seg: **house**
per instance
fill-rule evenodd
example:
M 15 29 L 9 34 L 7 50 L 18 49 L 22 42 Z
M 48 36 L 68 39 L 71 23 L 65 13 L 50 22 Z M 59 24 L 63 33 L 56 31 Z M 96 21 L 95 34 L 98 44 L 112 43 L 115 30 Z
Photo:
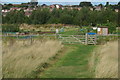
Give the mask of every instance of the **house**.
M 89 9 L 92 11 L 95 9 L 91 8 Z
M 76 9 L 72 7 L 69 7 L 67 8 L 71 10 Z
M 97 30 L 97 34 L 100 35 L 108 35 L 108 27 L 104 26 L 102 27 L 98 27 Z
M 6 13 L 11 11 L 6 9 L 1 11 L 3 12 L 1 13 Z
M 2 15 L 5 16 L 6 16 L 7 13 L 11 11 L 6 9 L 4 10 L 2 10 Z
M 101 11 L 102 9 L 102 7 L 100 6 L 95 6 L 94 9 L 98 11 Z
M 32 11 L 35 9 L 31 8 L 26 8 L 28 9 L 24 9 L 25 15 L 25 16 L 29 17 L 32 13 Z
M 80 7 L 76 8 L 80 11 L 82 8 Z
M 45 4 L 41 5 L 42 8 L 46 8 L 49 7 Z
M 7 14 L 8 13 L 3 13 L 1 14 L 5 17 Z
M 27 11 L 26 13 L 25 11 L 25 16 L 29 17 L 32 13 L 32 12 Z
M 49 8 L 57 8 L 58 9 L 62 8 L 62 5 L 58 4 L 54 4 L 49 6 L 51 7 Z
M 13 7 L 9 9 L 11 10 L 9 11 L 19 10 L 17 11 L 21 10 L 21 8 Z
M 63 8 L 62 7 L 62 5 L 57 4 L 55 5 L 57 9 Z
M 31 11 L 31 12 L 35 9 L 31 8 L 28 8 L 25 10 L 30 11 Z
M 66 8 L 62 7 L 62 11 L 63 10 Z
M 71 6 L 65 6 L 64 9 L 67 9 L 71 10 L 76 9 Z
M 50 5 L 50 9 L 51 7 L 52 9 L 56 7 L 54 5 Z
M 21 4 L 12 4 L 12 6 L 21 6 Z
M 115 12 L 119 12 L 119 10 L 117 9 L 115 9 Z

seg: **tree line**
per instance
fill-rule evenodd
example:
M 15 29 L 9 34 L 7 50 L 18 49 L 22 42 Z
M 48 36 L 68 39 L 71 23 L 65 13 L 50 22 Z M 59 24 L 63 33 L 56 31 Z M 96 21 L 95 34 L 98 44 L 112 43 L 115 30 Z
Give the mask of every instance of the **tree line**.
M 69 24 L 83 26 L 93 25 L 100 24 L 105 24 L 109 22 L 110 22 L 117 25 L 118 23 L 118 13 L 117 13 L 114 11 L 108 8 L 106 10 L 98 11 L 92 11 L 88 8 L 87 7 L 83 7 L 80 11 L 78 10 L 73 9 L 73 10 L 66 9 L 62 10 L 63 9 L 55 9 L 52 11 L 51 11 L 48 9 L 41 9 L 41 8 L 37 10 L 34 10 L 30 16 L 30 17 L 25 16 L 25 12 L 23 10 L 17 11 L 13 11 L 9 12 L 6 16 L 2 16 L 2 20 L 3 24 L 7 23 L 8 24 L 20 24 L 24 23 L 31 24 L 59 24 L 57 23 L 65 24 Z
M 87 7 L 83 7 L 80 11 L 75 9 L 71 10 L 67 9 L 61 10 L 63 9 L 55 9 L 52 11 L 48 10 L 50 9 L 45 9 L 41 8 L 37 10 L 34 10 L 30 16 L 29 17 L 25 16 L 25 12 L 22 10 L 18 11 L 14 11 L 10 12 L 5 16 L 1 16 L 3 17 L 2 19 L 2 23 L 5 24 L 20 24 L 24 23 L 29 24 L 57 24 L 61 23 L 59 24 L 64 24 L 77 25 L 81 27 L 84 26 L 109 26 L 110 29 L 109 29 L 111 33 L 115 30 L 119 23 L 118 13 L 117 13 L 109 8 L 105 9 L 107 10 L 96 11 L 92 11 Z M 3 31 L 8 31 L 6 30 L 11 31 L 7 29 L 9 29 L 10 28 L 6 28 L 10 26 L 7 26 L 3 28 Z M 16 31 L 14 28 L 12 31 Z M 19 30 L 17 26 L 17 31 Z M 11 28 L 11 26 L 9 27 Z

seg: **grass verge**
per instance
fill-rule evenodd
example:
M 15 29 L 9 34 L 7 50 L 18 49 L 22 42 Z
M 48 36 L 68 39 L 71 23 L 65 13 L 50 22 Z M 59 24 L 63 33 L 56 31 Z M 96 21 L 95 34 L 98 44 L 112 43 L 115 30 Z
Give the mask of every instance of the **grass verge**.
M 96 49 L 92 55 L 90 63 L 92 69 L 90 69 L 94 71 L 94 74 L 95 78 L 118 78 L 118 41 L 110 41 L 112 42 L 108 42 L 107 44 L 100 46 Z
M 6 43 L 3 43 L 3 59 L 2 57 L 3 65 L 3 77 L 6 78 L 29 78 L 27 77 L 31 78 L 31 77 L 33 78 L 34 76 L 29 76 L 31 73 L 36 71 L 37 69 L 38 71 L 38 66 L 47 67 L 47 63 L 51 57 L 54 57 L 61 49 L 63 47 L 59 41 L 53 40 L 46 41 L 42 42 L 38 40 L 36 40 L 33 44 L 29 45 L 30 41 L 25 40 L 26 44 L 23 44 L 24 41 L 15 41 L 14 43 L 10 41 L 11 42 L 7 41 Z

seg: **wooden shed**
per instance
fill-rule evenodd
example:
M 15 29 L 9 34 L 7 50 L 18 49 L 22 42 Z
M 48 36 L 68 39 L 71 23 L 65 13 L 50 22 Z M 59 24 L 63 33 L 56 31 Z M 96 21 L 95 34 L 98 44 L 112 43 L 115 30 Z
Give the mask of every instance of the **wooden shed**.
M 102 27 L 98 27 L 97 30 L 97 34 L 100 35 L 108 35 L 108 27 L 104 26 Z

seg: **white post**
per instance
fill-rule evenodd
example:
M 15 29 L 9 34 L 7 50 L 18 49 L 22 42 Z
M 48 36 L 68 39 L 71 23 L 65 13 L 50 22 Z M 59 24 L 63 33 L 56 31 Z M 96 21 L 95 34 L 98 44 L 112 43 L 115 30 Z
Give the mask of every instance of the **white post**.
M 56 34 L 60 33 L 59 32 L 58 28 L 57 30 L 56 28 Z
M 89 44 L 88 43 L 88 34 L 86 32 L 85 39 L 85 45 Z
M 56 38 L 58 38 L 58 35 L 59 31 L 60 30 L 56 29 Z

